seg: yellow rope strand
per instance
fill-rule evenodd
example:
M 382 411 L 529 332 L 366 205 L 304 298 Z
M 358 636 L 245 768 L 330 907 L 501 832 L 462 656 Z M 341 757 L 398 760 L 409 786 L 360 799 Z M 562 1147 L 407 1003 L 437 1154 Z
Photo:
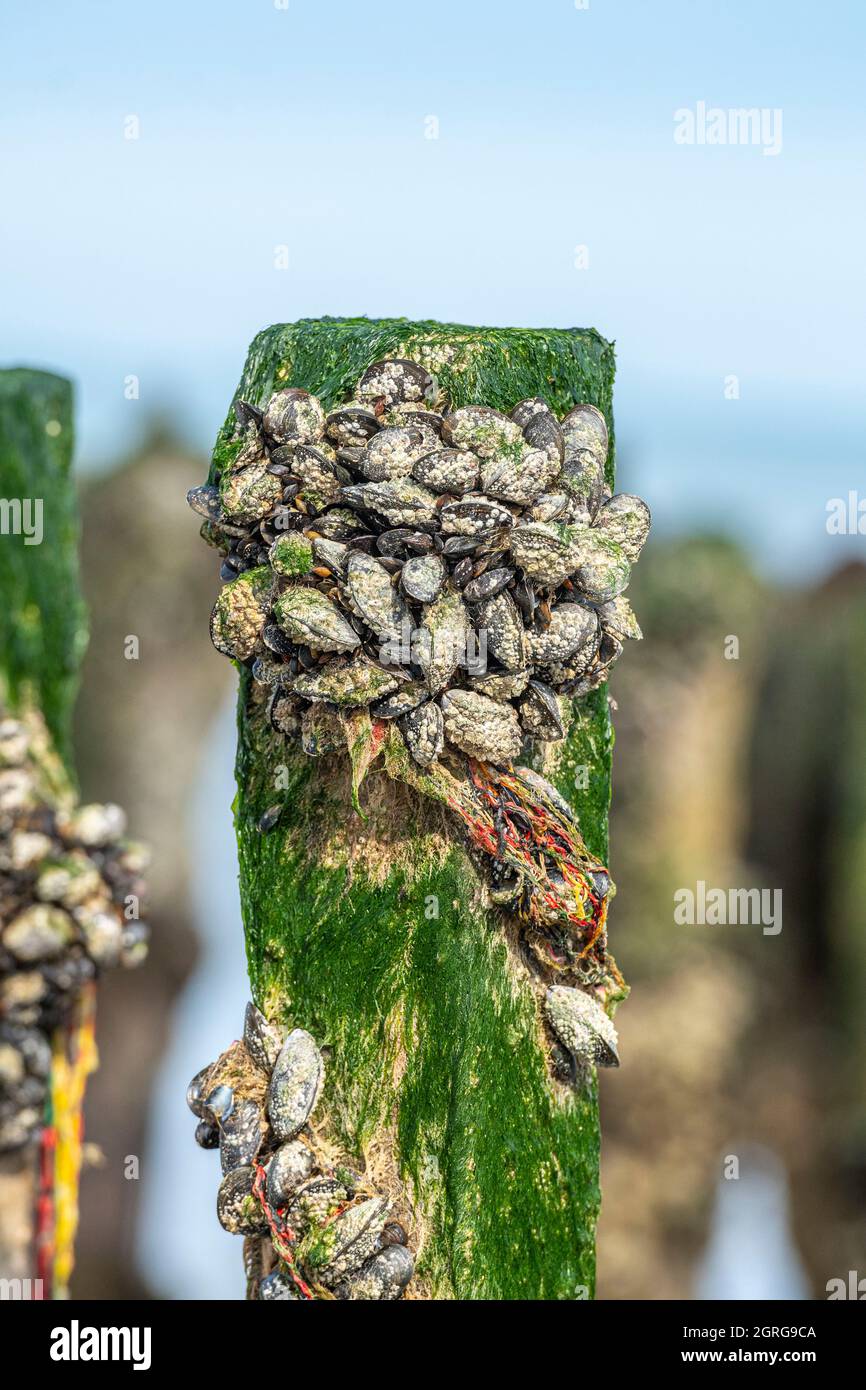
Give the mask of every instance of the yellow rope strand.
M 83 1105 L 87 1079 L 99 1064 L 95 1038 L 95 988 L 92 984 L 83 987 L 69 1025 L 54 1034 L 51 1083 L 52 1103 L 56 1141 L 54 1165 L 54 1206 L 55 1230 L 52 1297 L 66 1298 L 74 1264 L 74 1246 L 79 1214 L 78 1202 L 83 1140 Z

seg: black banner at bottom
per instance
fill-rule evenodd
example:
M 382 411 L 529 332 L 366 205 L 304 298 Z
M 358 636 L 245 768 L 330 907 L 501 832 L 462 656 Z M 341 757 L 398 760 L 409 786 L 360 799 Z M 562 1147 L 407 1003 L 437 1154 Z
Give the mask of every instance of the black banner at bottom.
M 97 1375 L 102 1368 L 148 1374 L 189 1370 L 221 1381 L 230 1372 L 260 1381 L 266 1374 L 295 1371 L 297 1358 L 326 1358 L 329 1374 L 344 1356 L 347 1370 L 359 1378 L 385 1369 L 395 1336 L 423 1337 L 423 1365 L 428 1374 L 438 1352 L 451 1370 L 465 1374 L 474 1352 L 485 1371 L 508 1346 L 525 1339 L 527 1353 L 563 1356 L 577 1375 L 596 1368 L 664 1374 L 673 1369 L 804 1366 L 827 1373 L 853 1363 L 864 1326 L 851 1300 L 820 1302 L 662 1302 L 486 1303 L 415 1303 L 397 1307 L 342 1304 L 339 1310 L 293 1314 L 262 1303 L 166 1302 L 40 1302 L 8 1289 L 0 1300 L 0 1337 L 7 1350 L 14 1342 L 29 1373 L 60 1383 L 75 1374 Z M 326 1323 L 305 1326 L 305 1340 L 298 1339 L 294 1319 L 328 1318 Z M 490 1340 L 503 1310 L 510 1319 L 495 1342 Z M 456 1365 L 454 1342 L 442 1337 L 454 1327 L 461 1339 Z

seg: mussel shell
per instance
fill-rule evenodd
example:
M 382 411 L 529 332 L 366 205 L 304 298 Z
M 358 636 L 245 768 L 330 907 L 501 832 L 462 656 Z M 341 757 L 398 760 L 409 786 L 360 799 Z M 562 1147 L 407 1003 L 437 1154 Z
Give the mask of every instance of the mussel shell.
M 618 1042 L 615 1027 L 596 998 L 584 991 L 562 986 L 550 986 L 545 997 L 545 1012 L 552 1029 L 577 1063 L 619 1067 Z
M 339 750 L 345 750 L 345 733 L 341 718 L 337 711 L 322 704 L 314 704 L 306 708 L 302 713 L 300 734 L 302 751 L 309 757 L 318 757 Z
M 202 1149 L 213 1149 L 218 1147 L 220 1143 L 220 1129 L 216 1126 L 203 1119 L 197 1124 L 194 1135 L 195 1141 Z
M 339 608 L 327 597 L 305 586 L 293 585 L 284 590 L 275 603 L 272 610 L 277 623 L 296 644 L 314 646 L 317 650 L 338 652 L 351 651 L 360 646 L 360 638 Z
M 288 737 L 294 737 L 300 732 L 300 718 L 301 706 L 299 701 L 279 687 L 275 687 L 268 708 L 268 718 L 271 725 L 274 729 Z
M 394 406 L 386 409 L 382 419 L 389 425 L 395 424 L 411 426 L 422 429 L 426 436 L 435 442 L 436 437 L 440 435 L 442 426 L 443 416 L 437 411 L 419 407 L 413 403 L 398 403 Z
M 438 519 L 435 494 L 409 478 L 390 479 L 380 483 L 366 483 L 344 488 L 342 492 L 343 499 L 349 506 L 381 516 L 392 528 L 407 527 L 416 529 L 434 525 Z
M 246 571 L 224 585 L 213 607 L 210 622 L 210 633 L 213 644 L 218 651 L 238 661 L 247 661 L 255 652 L 267 620 L 270 601 L 270 588 L 273 578 L 271 571 L 265 565 L 255 569 Z
M 510 672 L 489 671 L 483 675 L 470 677 L 469 684 L 472 689 L 496 701 L 504 702 L 520 695 L 526 689 L 530 676 L 530 670 L 526 669 Z
M 212 1068 L 212 1063 L 204 1067 L 193 1077 L 188 1086 L 186 1094 L 187 1105 L 193 1114 L 200 1120 L 205 1120 L 207 1116 L 204 1104 L 204 1094 L 203 1087 Z
M 419 429 L 408 426 L 383 429 L 370 440 L 357 466 L 358 471 L 370 481 L 381 481 L 407 476 L 412 472 L 415 462 L 423 452 L 425 445 L 424 433 Z
M 503 567 L 487 570 L 466 584 L 463 591 L 465 601 L 471 603 L 481 602 L 493 597 L 507 587 L 514 577 L 514 572 L 510 569 Z
M 379 423 L 374 411 L 355 406 L 342 408 L 330 413 L 325 422 L 325 431 L 327 438 L 341 447 L 350 447 L 365 442 L 379 431 Z
M 246 1235 L 265 1234 L 269 1229 L 267 1218 L 260 1204 L 253 1194 L 256 1172 L 252 1166 L 241 1166 L 233 1169 L 223 1177 L 217 1196 L 217 1215 L 221 1226 L 229 1233 Z
M 224 475 L 220 487 L 220 507 L 226 518 L 234 524 L 249 527 L 265 518 L 282 499 L 282 484 L 280 479 L 269 473 L 265 457 L 233 473 Z
M 435 548 L 437 548 L 438 536 L 418 531 L 412 531 L 405 539 L 405 548 L 410 554 L 423 555 L 428 553 Z
M 600 638 L 598 618 L 594 609 L 575 603 L 560 603 L 553 608 L 547 626 L 540 632 L 530 634 L 528 644 L 532 658 L 537 665 L 547 666 L 559 663 L 572 662 L 579 668 L 581 664 L 587 665 L 595 656 Z
M 254 1004 L 248 1002 L 245 1009 L 243 1041 L 252 1060 L 258 1067 L 270 1076 L 280 1051 L 282 1039 L 279 1030 L 267 1020 Z
M 628 559 L 633 562 L 638 559 L 650 529 L 651 515 L 648 505 L 639 497 L 629 494 L 617 494 L 602 504 L 595 517 L 593 527 L 617 542 Z
M 28 1074 L 44 1079 L 49 1076 L 51 1068 L 51 1046 L 42 1031 L 37 1028 L 26 1028 L 6 1023 L 0 1027 L 0 1037 L 5 1042 L 15 1047 L 22 1057 Z
M 304 1030 L 295 1029 L 288 1036 L 279 1054 L 273 1070 L 268 1091 L 267 1110 L 275 1139 L 280 1143 L 294 1138 L 308 1121 L 319 1098 L 324 1078 L 324 1068 L 322 1056 L 312 1036 Z
M 429 698 L 430 693 L 426 686 L 411 683 L 403 686 L 391 695 L 371 706 L 370 712 L 373 718 L 383 720 L 398 719 L 405 715 Z
M 232 1113 L 235 1101 L 232 1088 L 224 1084 L 219 1084 L 208 1092 L 203 1101 L 204 1119 L 212 1119 L 221 1123 Z
M 608 896 L 611 890 L 611 881 L 610 876 L 605 869 L 590 870 L 590 877 L 600 898 L 604 899 Z
M 406 359 L 382 359 L 370 365 L 364 372 L 358 384 L 357 393 L 359 398 L 380 401 L 389 407 L 399 403 L 410 402 L 422 403 L 436 399 L 436 379 L 424 368 L 417 363 Z
M 400 722 L 400 728 L 411 755 L 420 766 L 427 767 L 440 755 L 444 745 L 444 722 L 442 712 L 438 705 L 430 701 L 409 712 Z
M 621 595 L 605 604 L 599 605 L 597 610 L 604 630 L 619 639 L 641 640 L 642 633 L 636 617 L 626 596 Z
M 393 1245 L 408 1245 L 408 1236 L 406 1230 L 399 1222 L 393 1221 L 387 1223 L 383 1229 L 380 1239 L 380 1244 L 382 1248 Z
M 490 407 L 472 405 L 458 408 L 444 416 L 441 433 L 446 443 L 454 448 L 471 450 L 481 458 L 490 459 L 503 452 L 518 448 L 523 442 L 521 427 L 507 416 Z
M 284 1208 L 297 1191 L 309 1178 L 315 1165 L 314 1155 L 309 1147 L 298 1139 L 281 1144 L 269 1162 L 266 1173 L 266 1201 L 273 1210 Z
M 348 662 L 338 659 L 296 677 L 293 688 L 296 694 L 310 700 L 324 700 L 341 708 L 354 709 L 390 695 L 397 688 L 399 676 L 363 654 Z
M 253 1164 L 262 1142 L 263 1134 L 263 1116 L 258 1105 L 250 1099 L 242 1099 L 236 1103 L 230 1115 L 221 1122 L 219 1143 L 222 1172 L 226 1174 L 235 1169 Z
M 405 594 L 412 599 L 424 603 L 432 603 L 441 590 L 447 575 L 446 566 L 441 557 L 435 554 L 414 557 L 406 561 L 401 570 L 401 586 Z
M 399 557 L 405 554 L 405 543 L 407 538 L 413 534 L 411 527 L 399 527 L 389 529 L 379 534 L 376 541 L 376 548 L 381 555 L 391 557 Z
M 629 583 L 631 564 L 619 543 L 594 529 L 580 533 L 576 546 L 576 566 L 573 577 L 573 583 L 578 593 L 592 604 L 607 603 L 623 592 Z
M 552 482 L 558 470 L 558 460 L 554 462 L 546 451 L 525 446 L 525 451 L 519 460 L 495 458 L 485 461 L 481 474 L 481 488 L 486 497 L 499 499 L 524 507 L 529 506 L 537 497 L 541 496 Z
M 608 428 L 603 414 L 595 407 L 589 404 L 583 403 L 574 407 L 560 422 L 560 428 L 564 439 L 566 464 L 583 450 L 591 453 L 603 469 L 609 446 Z
M 264 411 L 251 403 L 238 398 L 233 403 L 233 408 L 237 422 L 243 427 L 253 424 L 258 428 L 262 423 Z
M 329 1233 L 332 1244 L 332 1253 L 328 1263 L 319 1269 L 319 1279 L 327 1286 L 332 1286 L 355 1273 L 376 1250 L 390 1204 L 385 1198 L 372 1197 L 340 1213 L 331 1223 Z
M 478 632 L 485 635 L 487 652 L 496 658 L 507 671 L 515 671 L 522 669 L 526 659 L 526 644 L 525 631 L 519 610 L 510 594 L 503 590 L 497 590 L 491 597 L 483 601 L 475 610 L 475 625 Z
M 535 413 L 523 426 L 524 439 L 532 448 L 543 450 L 553 462 L 561 466 L 565 455 L 565 440 L 558 422 L 552 412 L 539 411 Z
M 191 488 L 187 494 L 187 501 L 190 508 L 198 514 L 213 522 L 219 522 L 221 514 L 219 491 L 217 487 L 206 485 Z
M 514 523 L 514 518 L 511 512 L 501 504 L 483 496 L 470 496 L 447 504 L 441 508 L 440 517 L 441 525 L 444 533 L 484 539 L 504 527 L 511 527 Z
M 303 1234 L 312 1226 L 319 1226 L 330 1218 L 339 1207 L 350 1198 L 350 1189 L 336 1177 L 321 1175 L 311 1178 L 300 1187 L 291 1198 L 286 1209 L 286 1221 L 297 1236 Z
M 365 522 L 348 507 L 334 507 L 316 517 L 314 530 L 317 534 L 327 539 L 337 541 L 349 541 L 354 545 L 359 544 L 359 539 L 365 531 Z
M 525 696 L 520 705 L 520 717 L 522 726 L 533 737 L 542 741 L 554 741 L 564 737 L 565 729 L 558 700 L 553 690 L 541 681 L 531 679 Z
M 468 612 L 459 593 L 445 589 L 432 604 L 425 606 L 415 646 L 418 662 L 422 669 L 430 692 L 436 694 L 448 685 L 461 660 L 465 659 L 470 631 Z
M 480 538 L 473 536 L 469 537 L 457 535 L 449 537 L 444 543 L 442 553 L 449 560 L 467 557 L 476 554 L 481 544 Z
M 447 740 L 471 757 L 500 766 L 510 764 L 520 751 L 522 738 L 516 712 L 510 705 L 497 702 L 474 691 L 451 689 L 441 697 Z
M 510 418 L 524 430 L 531 419 L 538 414 L 552 414 L 551 408 L 545 399 L 539 396 L 522 400 L 512 409 Z
M 342 486 L 352 482 L 352 474 L 324 450 L 330 446 L 317 445 L 298 445 L 294 452 L 292 473 L 302 484 L 307 485 L 311 479 L 316 480 L 325 475 L 334 479 Z
M 250 669 L 254 681 L 261 685 L 268 687 L 286 686 L 290 676 L 290 663 L 283 661 L 277 661 L 271 660 L 264 656 L 257 656 L 252 662 Z
M 437 493 L 450 493 L 463 494 L 477 489 L 479 482 L 479 460 L 470 451 L 454 449 L 438 449 L 415 461 L 412 472 L 416 480 Z
M 381 559 L 353 550 L 348 557 L 344 587 L 353 608 L 381 640 L 399 638 L 404 619 L 408 617 L 408 613 L 385 565 Z
M 571 500 L 564 491 L 554 493 L 542 493 L 527 510 L 526 519 L 530 521 L 551 522 L 565 519 L 572 505 Z
M 371 1257 L 356 1274 L 340 1283 L 335 1290 L 335 1295 L 339 1300 L 392 1301 L 399 1299 L 405 1290 L 414 1272 L 414 1257 L 404 1244 L 393 1244 Z
M 321 438 L 324 422 L 324 412 L 317 398 L 301 388 L 284 388 L 274 393 L 267 402 L 262 420 L 262 430 L 277 444 L 313 443 Z

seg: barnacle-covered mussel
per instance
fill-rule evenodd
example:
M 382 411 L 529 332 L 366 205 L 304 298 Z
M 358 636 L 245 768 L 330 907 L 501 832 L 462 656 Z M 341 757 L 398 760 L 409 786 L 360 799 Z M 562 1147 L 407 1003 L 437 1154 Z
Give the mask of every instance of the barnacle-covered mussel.
M 397 1300 L 404 1295 L 414 1271 L 414 1259 L 404 1227 L 394 1217 L 392 1201 L 337 1155 L 313 1125 L 313 1118 L 326 1074 L 322 1053 L 311 1035 L 301 1028 L 281 1032 L 252 1004 L 247 1005 L 242 1036 L 218 1060 L 195 1075 L 187 1090 L 187 1103 L 198 1121 L 195 1137 L 201 1148 L 219 1148 L 222 1176 L 217 1195 L 217 1216 L 225 1231 L 243 1236 L 248 1298 L 263 1300 Z
M 0 1152 L 21 1148 L 40 1136 L 50 1076 L 52 1034 L 67 1024 L 80 995 L 107 967 L 139 965 L 147 953 L 148 927 L 139 919 L 148 855 L 143 845 L 125 839 L 125 815 L 116 804 L 75 804 L 56 772 L 56 761 L 44 723 L 35 713 L 21 720 L 0 709 Z

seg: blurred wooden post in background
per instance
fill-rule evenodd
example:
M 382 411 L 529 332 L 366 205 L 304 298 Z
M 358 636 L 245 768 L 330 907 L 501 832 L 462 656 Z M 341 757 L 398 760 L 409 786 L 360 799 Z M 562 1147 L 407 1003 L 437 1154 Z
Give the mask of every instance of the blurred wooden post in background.
M 75 781 L 71 760 L 71 716 L 87 634 L 86 616 L 78 581 L 78 510 L 71 468 L 73 447 L 73 393 L 70 381 L 48 373 L 22 368 L 0 371 L 0 700 L 6 709 L 22 716 L 35 709 L 44 716 L 71 783 Z M 33 1273 L 32 1250 L 36 1160 L 32 1146 L 0 1157 L 0 1276 L 25 1278 Z

